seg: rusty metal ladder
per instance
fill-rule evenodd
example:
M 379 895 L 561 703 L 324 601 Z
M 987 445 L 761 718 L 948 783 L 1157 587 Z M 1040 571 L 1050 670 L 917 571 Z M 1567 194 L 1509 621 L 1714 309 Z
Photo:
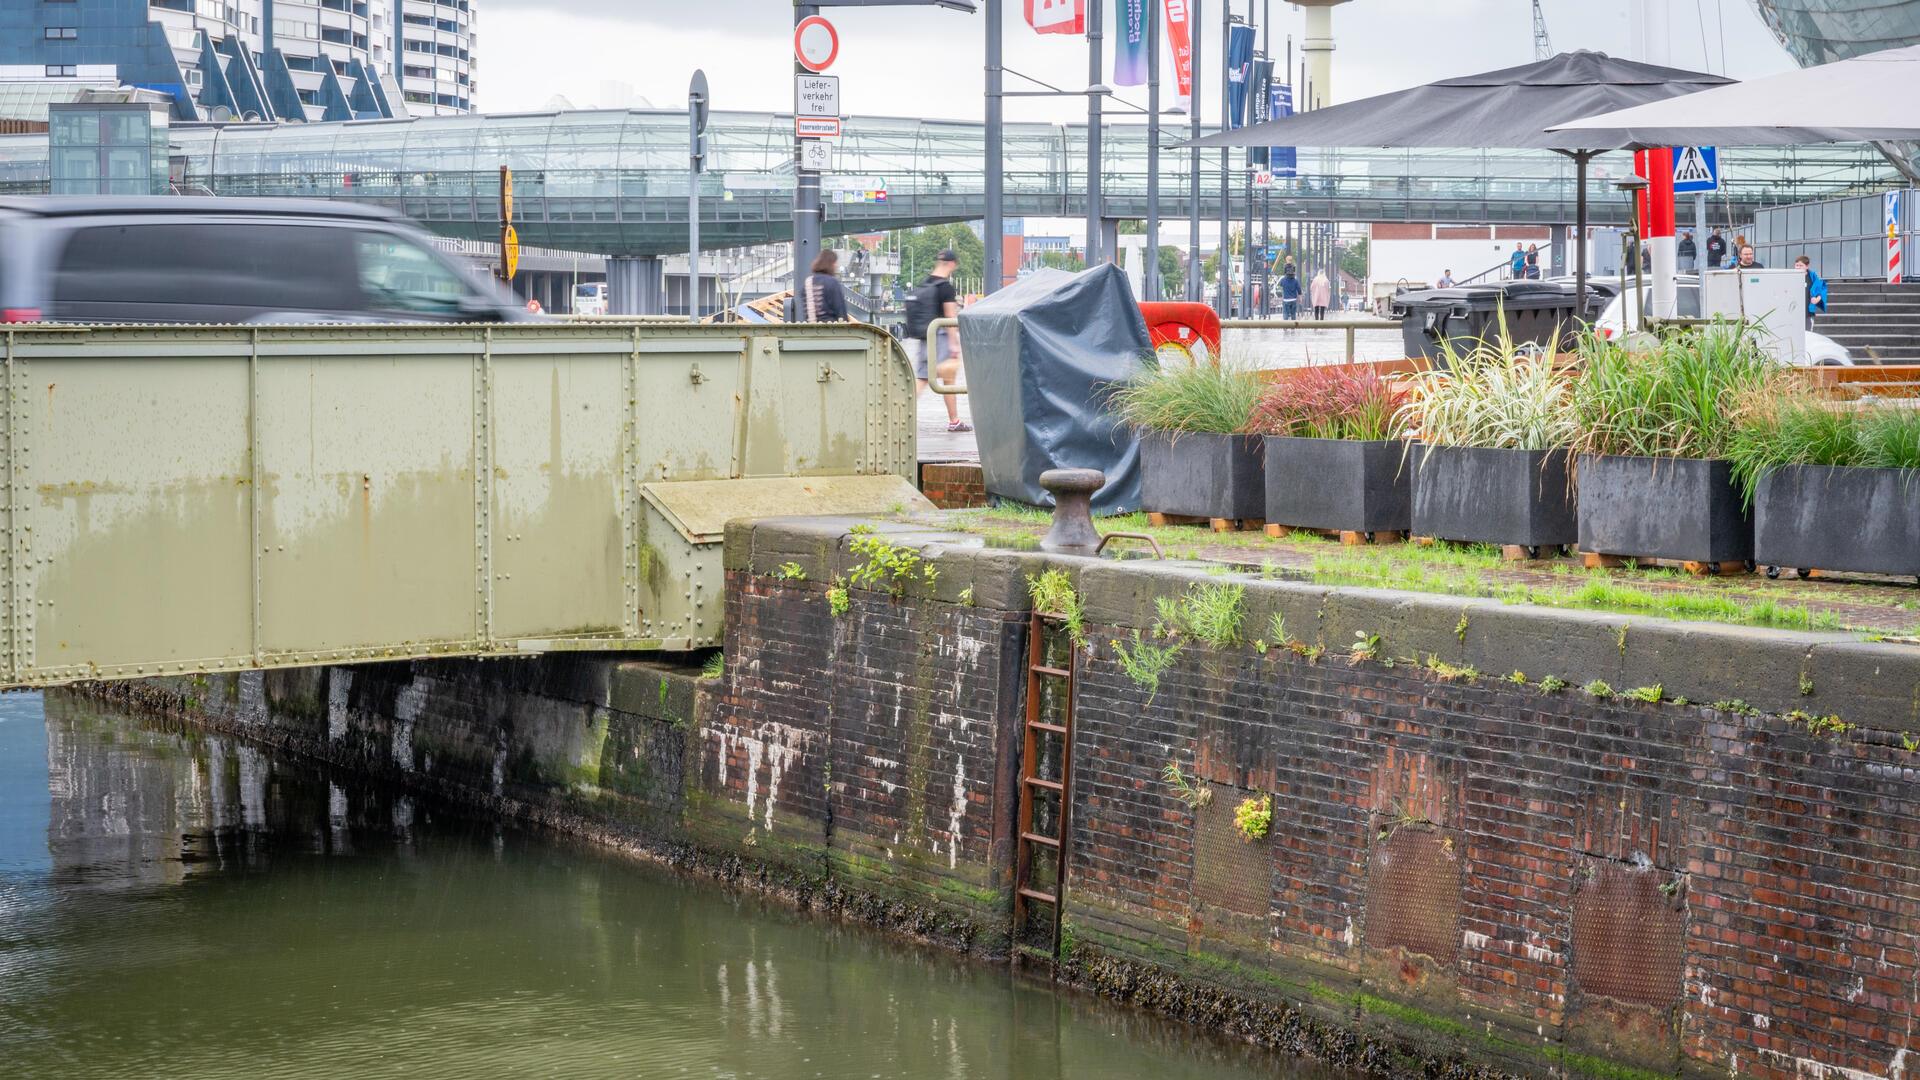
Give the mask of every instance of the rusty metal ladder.
M 1023 949 L 1018 939 L 1028 922 L 1030 904 L 1037 903 L 1051 907 L 1050 938 L 1045 958 L 1053 962 L 1059 959 L 1070 825 L 1073 729 L 1074 668 L 1078 650 L 1069 640 L 1065 668 L 1046 664 L 1048 631 L 1061 629 L 1065 621 L 1056 615 L 1034 612 L 1029 637 L 1026 709 L 1022 733 L 1013 922 L 1016 951 Z M 1059 776 L 1051 778 L 1040 776 L 1040 743 L 1049 734 L 1060 739 Z M 1064 684 L 1058 725 L 1044 720 L 1042 688 L 1051 680 Z M 1034 830 L 1036 801 L 1048 796 L 1058 799 L 1053 835 Z M 1035 887 L 1033 875 L 1036 855 L 1052 857 L 1054 866 L 1051 893 Z

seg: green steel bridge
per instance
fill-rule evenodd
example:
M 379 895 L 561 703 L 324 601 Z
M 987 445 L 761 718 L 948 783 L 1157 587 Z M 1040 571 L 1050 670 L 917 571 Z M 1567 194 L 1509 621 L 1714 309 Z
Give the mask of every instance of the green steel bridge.
M 6 405 L 1 417 L 0 687 L 440 656 L 522 655 L 550 651 L 687 650 L 721 643 L 723 526 L 729 518 L 869 512 L 926 504 L 915 488 L 914 382 L 903 351 L 884 332 L 866 325 L 696 326 L 684 323 L 613 321 L 485 326 L 7 327 L 0 334 Z

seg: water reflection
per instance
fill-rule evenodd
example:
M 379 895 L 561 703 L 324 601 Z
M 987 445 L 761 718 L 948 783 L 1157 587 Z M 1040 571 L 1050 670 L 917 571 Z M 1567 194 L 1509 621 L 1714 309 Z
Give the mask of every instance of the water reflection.
M 823 922 L 582 848 L 458 818 L 409 797 L 362 786 L 246 744 L 192 732 L 145 729 L 70 697 L 36 695 L 0 696 L 0 1070 L 10 1076 L 456 1076 L 532 1074 L 753 1077 L 1270 1077 L 1285 1065 L 1241 1047 L 1217 1045 L 1148 1018 L 1011 980 L 1003 971 L 912 948 L 860 929 Z

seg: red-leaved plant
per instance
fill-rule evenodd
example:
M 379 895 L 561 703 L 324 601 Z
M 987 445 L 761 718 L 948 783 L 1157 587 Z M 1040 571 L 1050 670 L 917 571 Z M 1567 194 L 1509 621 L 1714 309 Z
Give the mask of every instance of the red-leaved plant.
M 1372 368 L 1355 365 L 1327 365 L 1291 370 L 1273 381 L 1255 407 L 1246 430 L 1253 434 L 1364 441 L 1396 438 L 1395 415 L 1406 402 L 1406 394 Z

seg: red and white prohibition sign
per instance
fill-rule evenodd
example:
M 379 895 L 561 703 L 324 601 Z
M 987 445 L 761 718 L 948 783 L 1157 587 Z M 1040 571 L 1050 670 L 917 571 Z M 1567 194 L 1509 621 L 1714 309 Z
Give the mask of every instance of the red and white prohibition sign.
M 796 24 L 794 35 L 794 51 L 798 63 L 810 72 L 823 72 L 831 66 L 837 57 L 840 43 L 836 30 L 830 22 L 818 15 L 807 17 Z

